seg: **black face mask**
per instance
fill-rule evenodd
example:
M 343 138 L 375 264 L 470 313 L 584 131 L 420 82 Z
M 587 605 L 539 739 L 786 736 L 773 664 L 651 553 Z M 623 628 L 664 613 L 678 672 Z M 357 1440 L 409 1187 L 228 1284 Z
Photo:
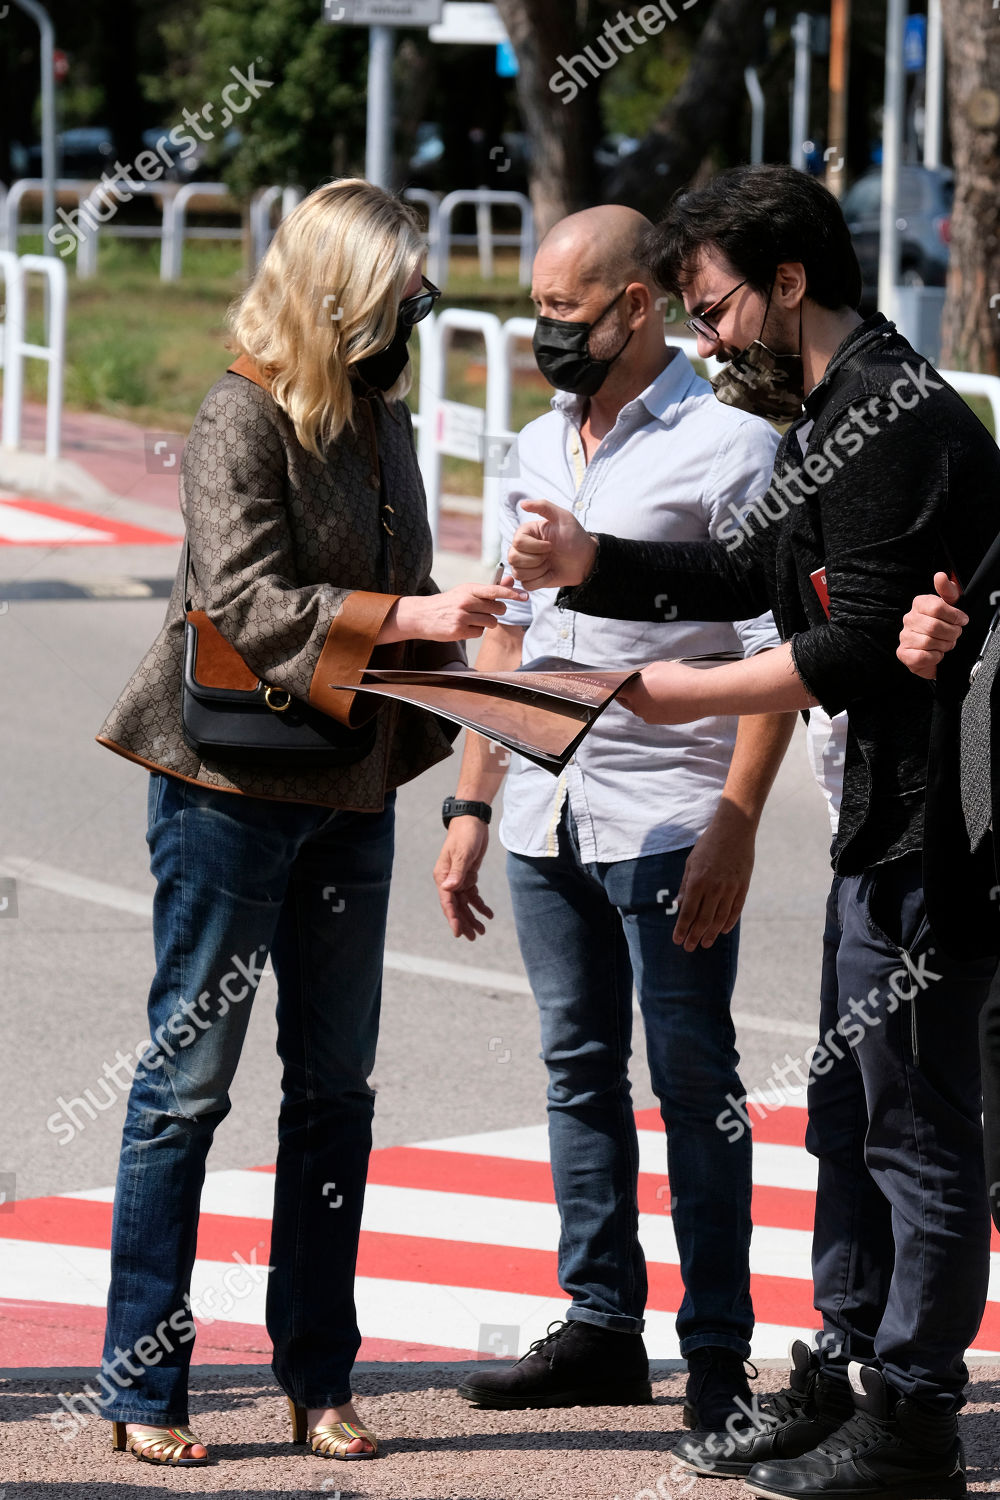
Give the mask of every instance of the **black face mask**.
M 409 357 L 408 342 L 413 326 L 397 321 L 395 332 L 392 340 L 386 348 L 357 362 L 353 370 L 372 386 L 387 392 L 393 387 L 405 368 Z
M 604 381 L 611 366 L 628 345 L 634 330 L 630 330 L 626 338 L 616 353 L 608 359 L 596 359 L 589 352 L 590 333 L 628 289 L 624 287 L 592 322 L 573 321 L 537 317 L 533 340 L 533 350 L 539 370 L 553 387 L 589 398 L 597 393 Z

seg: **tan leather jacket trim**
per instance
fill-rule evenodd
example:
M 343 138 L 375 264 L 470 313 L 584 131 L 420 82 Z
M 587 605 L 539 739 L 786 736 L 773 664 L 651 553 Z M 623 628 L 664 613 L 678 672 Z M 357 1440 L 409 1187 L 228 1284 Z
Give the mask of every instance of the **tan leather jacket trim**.
M 308 697 L 309 703 L 344 725 L 355 726 L 377 708 L 377 702 L 370 699 L 353 712 L 356 694 L 330 690 L 329 683 L 356 681 L 370 662 L 382 624 L 399 596 L 355 590 L 345 600 L 327 635 L 311 680 Z

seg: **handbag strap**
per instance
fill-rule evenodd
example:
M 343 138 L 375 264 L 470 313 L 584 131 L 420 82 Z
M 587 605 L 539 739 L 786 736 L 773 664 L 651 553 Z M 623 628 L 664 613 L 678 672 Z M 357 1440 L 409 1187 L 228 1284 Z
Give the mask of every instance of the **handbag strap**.
M 184 586 L 183 591 L 185 616 L 190 610 L 190 551 L 188 534 L 185 530 L 183 553 L 183 564 Z

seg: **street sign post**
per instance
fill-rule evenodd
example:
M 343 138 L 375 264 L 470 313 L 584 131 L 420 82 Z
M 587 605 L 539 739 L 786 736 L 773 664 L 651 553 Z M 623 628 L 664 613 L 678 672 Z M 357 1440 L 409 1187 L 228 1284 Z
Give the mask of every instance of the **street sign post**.
M 323 19 L 330 24 L 343 24 L 365 26 L 408 27 L 426 27 L 440 20 L 443 0 L 324 0 Z
M 15 4 L 35 21 L 40 30 L 41 90 L 42 176 L 44 181 L 43 200 L 43 254 L 53 256 L 57 253 L 50 236 L 55 223 L 56 129 L 54 46 L 53 24 L 45 7 L 37 0 L 14 0 Z M 46 291 L 46 309 L 48 315 L 49 297 Z
M 392 114 L 393 98 L 392 73 L 395 42 L 393 28 L 430 26 L 441 19 L 443 0 L 323 0 L 322 17 L 329 24 L 369 26 L 369 53 L 367 87 L 366 152 L 365 175 L 369 181 L 388 190 L 392 188 Z

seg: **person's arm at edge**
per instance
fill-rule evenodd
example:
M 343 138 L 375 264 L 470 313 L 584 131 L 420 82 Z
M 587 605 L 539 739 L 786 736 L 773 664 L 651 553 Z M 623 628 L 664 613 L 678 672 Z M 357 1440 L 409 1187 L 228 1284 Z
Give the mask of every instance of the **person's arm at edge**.
M 944 571 L 934 574 L 935 595 L 922 595 L 914 598 L 911 609 L 904 617 L 896 656 L 914 674 L 929 680 L 936 678 L 938 664 L 946 653 L 954 648 L 965 626 L 969 625 L 969 617 L 956 606 L 961 594 L 960 589 Z
M 691 666 L 672 661 L 657 662 L 643 669 L 638 679 L 622 689 L 617 699 L 646 722 L 679 724 L 714 715 L 753 715 L 791 712 L 818 705 L 819 700 L 810 693 L 796 670 L 791 643 L 787 642 L 771 650 L 761 652 L 750 658 L 709 668 Z
M 485 927 L 476 912 L 491 920 L 493 913 L 478 892 L 478 873 L 488 845 L 490 828 L 473 814 L 451 819 L 433 874 L 443 912 L 455 937 L 463 936 L 470 941 L 485 933 Z M 492 806 L 504 778 L 510 755 L 501 746 L 477 734 L 467 732 L 456 794 L 459 799 L 485 802 Z M 524 628 L 499 624 L 483 641 L 476 663 L 477 670 L 485 671 L 514 671 L 522 662 Z

